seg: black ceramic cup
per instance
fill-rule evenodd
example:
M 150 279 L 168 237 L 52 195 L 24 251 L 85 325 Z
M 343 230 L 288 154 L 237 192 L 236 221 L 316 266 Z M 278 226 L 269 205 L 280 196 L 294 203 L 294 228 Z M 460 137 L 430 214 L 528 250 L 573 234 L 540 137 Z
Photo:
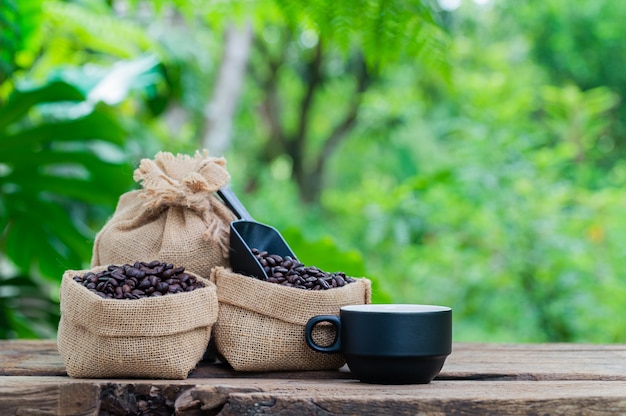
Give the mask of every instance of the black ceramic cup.
M 439 374 L 447 356 L 451 354 L 452 338 L 452 311 L 449 307 L 429 305 L 401 304 L 367 304 L 340 307 L 340 316 L 324 315 L 312 317 L 305 326 L 305 338 L 309 347 L 316 351 L 324 353 L 342 353 L 352 374 L 362 382 L 380 384 L 428 384 Z M 333 343 L 327 346 L 320 346 L 313 340 L 312 333 L 314 326 L 322 322 L 328 322 L 336 327 L 337 335 Z

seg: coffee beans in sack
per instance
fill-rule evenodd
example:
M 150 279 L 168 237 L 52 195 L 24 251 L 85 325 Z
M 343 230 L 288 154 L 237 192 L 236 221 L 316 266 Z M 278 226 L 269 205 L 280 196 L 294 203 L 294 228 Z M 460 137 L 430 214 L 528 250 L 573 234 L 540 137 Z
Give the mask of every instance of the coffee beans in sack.
M 310 318 L 317 315 L 338 315 L 341 307 L 346 305 L 371 303 L 371 281 L 364 278 L 350 278 L 351 283 L 323 290 L 306 290 L 285 284 L 278 284 L 235 273 L 230 269 L 216 266 L 210 280 L 216 283 L 219 306 L 218 319 L 213 329 L 213 339 L 219 356 L 237 371 L 285 371 L 337 369 L 346 363 L 341 354 L 323 354 L 312 350 L 305 342 L 304 328 Z M 331 345 L 336 335 L 334 328 L 330 325 L 319 324 L 314 329 L 313 337 L 319 345 Z
M 64 361 L 68 375 L 77 378 L 144 378 L 185 379 L 202 358 L 210 341 L 212 328 L 217 318 L 218 303 L 215 285 L 210 281 L 186 270 L 182 267 L 158 261 L 152 261 L 95 267 L 89 270 L 67 270 L 62 279 L 60 296 L 61 304 L 61 318 L 58 329 L 57 344 L 59 352 Z
M 328 273 L 314 266 L 306 266 L 297 260 L 288 256 L 284 257 L 276 254 L 272 254 L 266 251 L 261 251 L 256 248 L 252 248 L 251 251 L 255 256 L 268 276 L 267 281 L 271 283 L 275 283 L 290 287 L 313 290 L 326 290 L 344 286 L 357 280 L 348 276 L 342 272 L 336 272 Z

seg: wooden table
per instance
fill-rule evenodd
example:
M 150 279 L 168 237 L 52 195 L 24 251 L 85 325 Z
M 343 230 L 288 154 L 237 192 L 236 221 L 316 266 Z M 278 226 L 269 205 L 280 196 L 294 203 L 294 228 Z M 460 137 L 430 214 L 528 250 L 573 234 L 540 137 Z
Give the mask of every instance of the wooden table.
M 236 373 L 221 365 L 201 362 L 187 380 L 74 379 L 68 378 L 54 341 L 0 341 L 0 415 L 123 415 L 132 414 L 193 416 L 200 415 L 248 415 L 261 414 L 300 415 L 389 415 L 444 414 L 467 415 L 565 414 L 571 415 L 626 414 L 626 345 L 537 344 L 519 345 L 457 343 L 438 378 L 426 385 L 387 386 L 363 384 L 353 379 L 346 368 L 336 371 L 269 373 Z

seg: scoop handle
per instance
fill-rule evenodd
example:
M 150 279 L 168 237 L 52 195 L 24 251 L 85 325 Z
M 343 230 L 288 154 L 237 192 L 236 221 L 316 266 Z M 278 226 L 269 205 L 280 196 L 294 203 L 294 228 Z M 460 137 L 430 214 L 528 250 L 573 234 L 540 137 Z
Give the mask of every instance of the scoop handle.
M 250 221 L 254 221 L 253 217 L 249 213 L 237 197 L 230 187 L 231 186 L 226 185 L 217 191 L 217 193 L 223 201 L 234 214 L 240 219 Z

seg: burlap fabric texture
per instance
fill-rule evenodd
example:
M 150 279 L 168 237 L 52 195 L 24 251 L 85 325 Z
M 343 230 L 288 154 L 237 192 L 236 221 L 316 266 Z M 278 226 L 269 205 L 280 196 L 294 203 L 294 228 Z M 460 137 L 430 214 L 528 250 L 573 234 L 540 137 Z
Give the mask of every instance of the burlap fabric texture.
M 341 354 L 325 354 L 313 351 L 305 342 L 304 328 L 310 318 L 317 315 L 339 315 L 340 306 L 370 303 L 371 297 L 371 282 L 363 277 L 343 287 L 316 291 L 287 287 L 234 273 L 229 269 L 216 266 L 210 279 L 216 283 L 219 303 L 218 319 L 213 329 L 213 339 L 219 355 L 224 359 L 237 371 L 281 371 L 337 369 L 346 363 Z M 333 326 L 320 324 L 315 327 L 313 334 L 314 340 L 321 345 L 330 345 L 336 336 Z
M 194 274 L 206 287 L 187 292 L 130 300 L 103 299 L 73 280 L 73 276 L 85 274 L 88 270 L 79 271 L 69 270 L 64 273 L 61 285 L 61 319 L 59 325 L 57 339 L 58 350 L 64 361 L 68 375 L 77 378 L 140 378 L 185 379 L 203 357 L 210 339 L 212 326 L 217 318 L 218 303 L 215 284 Z M 103 266 L 91 269 L 95 274 L 107 267 Z
M 142 184 L 142 189 L 128 192 L 120 197 L 114 214 L 96 236 L 91 266 L 132 263 L 140 259 L 152 259 L 184 266 L 188 270 L 208 279 L 213 266 L 228 266 L 230 222 L 237 218 L 213 193 L 231 180 L 226 168 L 226 161 L 222 158 L 209 157 L 207 151 L 203 153 L 197 152 L 194 157 L 161 152 L 156 155 L 154 160 L 143 159 L 134 173 L 134 180 Z

